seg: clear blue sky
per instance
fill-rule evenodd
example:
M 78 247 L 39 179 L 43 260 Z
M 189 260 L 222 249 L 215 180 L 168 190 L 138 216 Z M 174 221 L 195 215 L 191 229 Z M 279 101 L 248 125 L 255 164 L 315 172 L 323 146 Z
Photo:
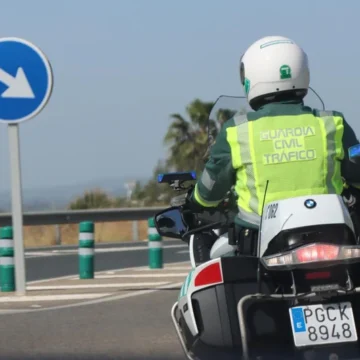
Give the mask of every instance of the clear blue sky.
M 206 100 L 214 100 L 220 94 L 243 95 L 239 80 L 238 66 L 240 54 L 255 40 L 265 35 L 283 35 L 291 37 L 305 48 L 309 56 L 311 68 L 311 84 L 322 96 L 328 108 L 343 111 L 350 124 L 360 133 L 358 102 L 360 72 L 359 19 L 360 1 L 350 0 L 345 2 L 316 0 L 298 2 L 254 0 L 250 1 L 230 0 L 75 0 L 10 0 L 1 5 L 1 36 L 18 36 L 33 42 L 46 53 L 53 66 L 55 83 L 52 97 L 48 105 L 38 117 L 24 123 L 20 126 L 23 188 L 82 183 L 90 179 L 113 178 L 123 175 L 130 177 L 150 176 L 158 158 L 164 156 L 163 137 L 170 121 L 169 113 L 183 112 L 186 105 L 196 97 Z M 0 190 L 10 187 L 8 153 L 7 128 L 0 123 Z

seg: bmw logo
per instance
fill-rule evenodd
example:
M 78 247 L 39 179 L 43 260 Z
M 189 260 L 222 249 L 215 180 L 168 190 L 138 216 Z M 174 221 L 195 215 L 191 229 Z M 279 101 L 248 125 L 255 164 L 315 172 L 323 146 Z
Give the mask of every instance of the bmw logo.
M 316 204 L 315 200 L 311 199 L 307 199 L 304 203 L 305 207 L 309 209 L 311 209 L 315 208 L 317 204 Z

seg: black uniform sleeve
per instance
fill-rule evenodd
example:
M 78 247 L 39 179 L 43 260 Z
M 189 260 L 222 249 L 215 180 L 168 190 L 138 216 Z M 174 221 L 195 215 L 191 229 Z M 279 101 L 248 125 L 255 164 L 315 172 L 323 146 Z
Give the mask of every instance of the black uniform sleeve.
M 359 141 L 355 134 L 354 130 L 352 128 L 344 118 L 343 124 L 344 123 L 343 143 L 344 151 L 344 158 L 342 162 L 341 169 L 342 176 L 346 180 L 347 184 L 351 185 L 355 187 L 360 188 L 360 165 L 353 163 L 349 160 L 349 156 L 348 149 L 354 145 L 359 144 Z
M 236 173 L 232 165 L 231 149 L 227 139 L 226 127 L 234 125 L 233 119 L 224 124 L 216 139 L 216 143 L 212 146 L 209 159 L 199 180 L 196 185 L 192 200 L 194 200 L 203 207 L 216 207 L 224 198 L 235 182 Z

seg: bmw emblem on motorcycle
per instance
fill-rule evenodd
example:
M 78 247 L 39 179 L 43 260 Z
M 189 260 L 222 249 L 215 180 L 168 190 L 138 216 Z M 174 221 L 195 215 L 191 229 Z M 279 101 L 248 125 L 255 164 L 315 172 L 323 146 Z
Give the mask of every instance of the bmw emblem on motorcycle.
M 305 207 L 309 209 L 311 209 L 315 208 L 317 204 L 316 204 L 315 200 L 311 199 L 307 199 L 304 203 Z

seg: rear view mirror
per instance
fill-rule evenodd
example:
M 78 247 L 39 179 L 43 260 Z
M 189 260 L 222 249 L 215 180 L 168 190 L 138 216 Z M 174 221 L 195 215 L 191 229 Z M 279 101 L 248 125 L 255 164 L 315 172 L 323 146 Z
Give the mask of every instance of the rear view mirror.
M 158 232 L 161 236 L 166 237 L 181 239 L 183 234 L 186 232 L 186 225 L 182 219 L 182 215 L 178 207 L 174 207 L 165 210 L 155 215 L 155 225 Z
M 360 144 L 358 144 L 353 146 L 348 149 L 349 159 L 352 162 L 356 164 L 360 164 Z

